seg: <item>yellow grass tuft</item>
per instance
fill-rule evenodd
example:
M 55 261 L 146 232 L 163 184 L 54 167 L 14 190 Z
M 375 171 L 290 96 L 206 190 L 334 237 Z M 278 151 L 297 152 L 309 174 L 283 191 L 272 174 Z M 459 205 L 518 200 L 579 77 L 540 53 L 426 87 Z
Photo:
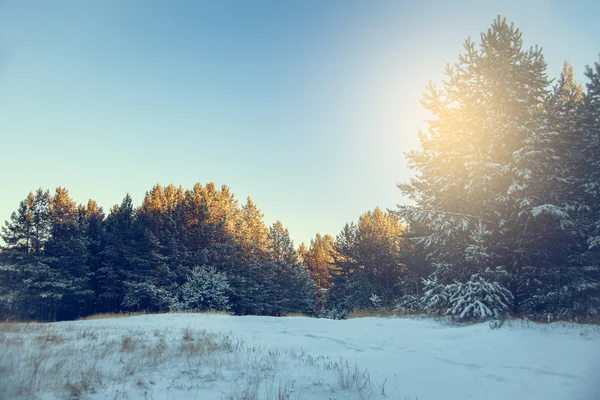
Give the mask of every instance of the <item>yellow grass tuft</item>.
M 370 309 L 364 309 L 360 310 L 356 309 L 349 314 L 348 318 L 354 318 L 377 317 L 383 317 L 388 318 L 397 316 L 397 314 L 393 311 L 382 310 Z

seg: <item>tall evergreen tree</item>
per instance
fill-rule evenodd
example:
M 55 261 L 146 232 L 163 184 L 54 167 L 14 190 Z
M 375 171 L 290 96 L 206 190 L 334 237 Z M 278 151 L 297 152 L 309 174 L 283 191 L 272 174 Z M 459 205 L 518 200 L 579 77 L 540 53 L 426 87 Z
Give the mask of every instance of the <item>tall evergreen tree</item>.
M 5 225 L 2 229 L 2 238 L 11 250 L 15 250 L 19 249 L 27 255 L 34 252 L 39 252 L 43 249 L 46 242 L 50 236 L 51 226 L 51 221 L 49 208 L 51 196 L 48 191 L 43 191 L 40 187 L 35 193 L 30 192 L 25 200 L 21 202 L 17 211 L 12 213 L 10 221 L 5 221 Z
M 267 238 L 269 258 L 271 262 L 265 264 L 270 273 L 266 274 L 268 283 L 272 286 L 273 296 L 269 301 L 274 304 L 274 311 L 276 315 L 298 312 L 309 314 L 313 313 L 315 292 L 315 287 L 305 266 L 301 264 L 295 251 L 293 242 L 289 236 L 289 232 L 280 221 L 276 221 L 270 228 Z
M 241 208 L 240 215 L 236 229 L 236 238 L 241 248 L 242 256 L 246 262 L 251 262 L 254 260 L 261 260 L 265 258 L 267 251 L 267 242 L 268 230 L 263 220 L 264 215 L 249 196 L 245 205 Z
M 584 182 L 583 187 L 588 198 L 589 213 L 586 223 L 586 231 L 589 235 L 587 244 L 588 250 L 586 253 L 586 265 L 600 265 L 600 62 L 596 62 L 592 67 L 587 66 L 585 74 L 587 79 L 583 110 L 584 157 L 586 161 L 586 168 L 581 169 L 579 175 Z
M 81 223 L 82 228 L 85 232 L 89 270 L 92 276 L 91 286 L 96 298 L 100 291 L 99 271 L 104 264 L 104 256 L 103 252 L 106 245 L 106 238 L 105 215 L 103 209 L 95 201 L 90 199 L 87 204 L 80 213 Z M 97 311 L 97 305 L 93 303 L 92 307 L 93 311 Z
M 87 248 L 84 228 L 80 223 L 77 204 L 71 198 L 65 188 L 58 187 L 50 202 L 51 228 L 51 235 L 45 246 L 44 257 L 49 267 L 55 271 L 61 282 L 65 285 L 58 311 L 60 319 L 68 319 L 88 314 L 91 310 L 94 293 L 92 289 L 92 282 L 93 278 L 89 269 Z
M 293 242 L 290 237 L 288 229 L 283 226 L 282 222 L 278 220 L 269 228 L 269 233 L 267 237 L 267 246 L 269 258 L 275 261 L 282 261 L 291 264 L 295 264 L 299 262 L 295 251 Z
M 135 212 L 131 196 L 127 194 L 120 205 L 113 206 L 106 220 L 106 245 L 102 254 L 102 265 L 98 270 L 98 277 L 100 292 L 98 296 L 98 305 L 100 310 L 107 312 L 120 311 L 125 292 L 125 284 L 129 279 L 132 271 L 136 267 L 131 263 L 133 254 L 135 254 L 134 243 L 134 222 Z
M 454 65 L 447 67 L 447 79 L 442 90 L 430 85 L 422 104 L 433 113 L 427 132 L 420 132 L 422 150 L 408 153 L 409 164 L 418 172 L 409 184 L 400 185 L 401 191 L 418 204 L 400 207 L 399 216 L 427 227 L 430 233 L 422 239 L 429 257 L 436 267 L 435 279 L 447 284 L 456 279 L 466 283 L 477 272 L 488 271 L 489 279 L 501 281 L 508 285 L 514 297 L 513 310 L 517 311 L 523 298 L 520 284 L 524 270 L 535 263 L 536 246 L 552 242 L 558 229 L 568 227 L 568 215 L 563 212 L 564 203 L 556 204 L 542 193 L 548 187 L 537 184 L 547 171 L 553 170 L 552 135 L 548 128 L 543 110 L 544 103 L 548 96 L 546 66 L 540 48 L 523 49 L 521 33 L 504 19 L 498 17 L 487 32 L 481 35 L 479 48 L 469 39 L 465 44 L 465 52 Z M 539 229 L 542 225 L 551 226 L 550 230 Z
M 35 193 L 30 192 L 25 200 L 21 202 L 17 211 L 12 213 L 10 221 L 6 221 L 2 231 L 2 238 L 7 245 L 0 255 L 0 261 L 3 265 L 2 270 L 6 281 L 2 282 L 0 290 L 2 297 L 7 299 L 7 306 L 5 310 L 11 315 L 25 319 L 32 318 L 44 320 L 56 320 L 56 312 L 59 302 L 62 298 L 65 284 L 58 273 L 47 265 L 43 251 L 50 237 L 51 232 L 50 197 L 49 191 L 43 191 L 40 187 Z
M 332 303 L 347 310 L 369 308 L 384 306 L 389 306 L 396 302 L 402 294 L 402 283 L 406 278 L 405 274 L 406 268 L 402 263 L 400 257 L 402 253 L 408 246 L 404 237 L 404 226 L 396 215 L 377 208 L 373 211 L 363 214 L 359 219 L 358 224 L 347 224 L 336 239 L 334 256 L 337 270 L 332 279 L 332 288 L 328 296 Z
M 331 235 L 325 234 L 327 235 L 316 234 L 315 238 L 311 239 L 309 248 L 304 250 L 298 249 L 303 261 L 310 273 L 311 278 L 319 288 L 327 290 L 331 285 L 330 281 L 334 267 L 334 253 L 335 255 L 334 244 L 335 240 Z

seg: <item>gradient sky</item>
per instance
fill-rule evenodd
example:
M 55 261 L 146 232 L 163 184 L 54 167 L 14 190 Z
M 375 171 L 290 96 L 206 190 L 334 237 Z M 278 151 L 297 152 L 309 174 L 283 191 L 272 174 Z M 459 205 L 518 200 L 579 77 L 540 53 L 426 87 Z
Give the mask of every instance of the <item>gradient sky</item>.
M 264 212 L 267 224 L 281 218 L 296 242 L 309 241 L 317 232 L 337 234 L 345 224 L 378 205 L 388 209 L 405 202 L 395 184 L 409 179 L 403 152 L 418 147 L 417 133 L 427 115 L 418 102 L 428 81 L 441 82 L 446 62 L 455 62 L 466 37 L 478 38 L 500 13 L 522 29 L 526 46 L 539 44 L 544 50 L 551 78 L 557 76 L 565 59 L 570 61 L 581 80 L 584 66 L 597 61 L 600 50 L 600 2 L 546 1 L 328 1 L 33 1 L 0 1 L 0 221 L 7 219 L 30 190 L 66 186 L 76 201 L 96 200 L 107 210 L 130 192 L 137 206 L 154 183 L 182 185 L 190 189 L 195 182 L 228 184 L 242 203 L 249 194 Z

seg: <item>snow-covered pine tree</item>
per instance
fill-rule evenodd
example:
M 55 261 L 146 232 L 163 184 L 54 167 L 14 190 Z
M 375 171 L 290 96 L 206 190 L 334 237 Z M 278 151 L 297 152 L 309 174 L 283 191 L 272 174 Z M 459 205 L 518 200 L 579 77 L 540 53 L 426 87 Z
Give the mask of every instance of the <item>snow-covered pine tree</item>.
M 579 291 L 578 304 L 585 303 L 584 309 L 589 314 L 597 316 L 600 312 L 600 268 L 600 62 L 596 62 L 590 67 L 586 67 L 585 75 L 587 79 L 585 87 L 583 116 L 584 148 L 583 154 L 586 161 L 585 166 L 579 172 L 588 201 L 588 212 L 581 220 L 580 226 L 584 229 L 586 236 L 586 244 L 582 259 L 583 269 L 586 284 L 581 287 L 588 289 Z M 590 287 L 589 280 L 594 280 L 594 287 Z
M 477 273 L 466 283 L 457 283 L 446 286 L 446 290 L 451 294 L 449 298 L 450 308 L 445 314 L 458 315 L 460 319 L 476 318 L 480 319 L 493 318 L 499 318 L 511 306 L 512 298 L 512 293 L 497 282 L 489 282 Z
M 509 195 L 515 202 L 521 216 L 527 217 L 527 224 L 519 242 L 523 248 L 521 260 L 520 278 L 517 285 L 521 312 L 553 314 L 563 318 L 586 314 L 580 300 L 591 293 L 589 289 L 598 288 L 596 283 L 587 277 L 584 270 L 585 262 L 583 257 L 589 232 L 586 232 L 593 202 L 584 189 L 591 169 L 590 162 L 585 156 L 586 150 L 584 120 L 584 98 L 581 85 L 575 82 L 572 67 L 566 62 L 560 76 L 542 110 L 543 120 L 537 133 L 527 138 L 523 147 L 516 152 L 513 164 L 516 185 L 524 189 L 512 191 Z
M 188 280 L 182 287 L 181 294 L 182 300 L 179 307 L 186 310 L 196 310 L 200 311 L 209 310 L 214 310 L 225 311 L 230 309 L 229 295 L 230 287 L 227 278 L 225 274 L 216 270 L 213 266 L 194 267 Z
M 588 205 L 590 209 L 589 217 L 586 224 L 586 230 L 589 234 L 587 245 L 588 249 L 586 253 L 586 265 L 600 265 L 600 62 L 596 62 L 592 67 L 587 66 L 585 74 L 588 81 L 586 84 L 586 90 L 584 96 L 583 127 L 584 135 L 584 156 L 587 163 L 586 168 L 582 168 L 580 172 L 584 185 L 585 192 L 590 198 Z
M 428 233 L 420 239 L 426 250 L 428 259 L 436 265 L 435 278 L 442 284 L 449 284 L 455 280 L 466 283 L 471 276 L 486 269 L 510 271 L 510 290 L 517 295 L 524 249 L 522 240 L 529 226 L 528 215 L 520 212 L 523 208 L 510 193 L 527 189 L 515 180 L 515 173 L 527 175 L 528 171 L 516 169 L 514 153 L 523 148 L 527 139 L 537 136 L 540 126 L 540 109 L 547 95 L 546 65 L 539 48 L 524 49 L 520 31 L 499 16 L 487 32 L 481 35 L 480 46 L 468 39 L 465 44 L 465 53 L 460 55 L 458 62 L 447 67 L 447 80 L 440 90 L 431 84 L 422 103 L 433 115 L 427 132 L 420 132 L 422 150 L 408 153 L 409 164 L 418 173 L 409 184 L 398 185 L 402 192 L 416 202 L 416 206 L 401 206 L 398 211 L 399 215 L 428 229 Z M 516 300 L 512 306 L 517 310 L 519 305 Z

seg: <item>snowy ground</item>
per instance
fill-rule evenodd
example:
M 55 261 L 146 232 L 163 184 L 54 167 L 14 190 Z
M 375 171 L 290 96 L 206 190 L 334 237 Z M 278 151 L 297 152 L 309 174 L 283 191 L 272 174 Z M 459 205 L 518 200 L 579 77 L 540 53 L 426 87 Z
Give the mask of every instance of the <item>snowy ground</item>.
M 166 314 L 48 324 L 0 324 L 0 398 L 178 399 L 417 399 L 489 399 L 600 400 L 600 327 L 571 324 L 537 324 L 524 321 L 512 321 L 497 329 L 490 329 L 489 324 L 453 325 L 427 319 L 385 318 L 365 318 L 340 321 L 307 318 L 233 317 L 221 315 Z

